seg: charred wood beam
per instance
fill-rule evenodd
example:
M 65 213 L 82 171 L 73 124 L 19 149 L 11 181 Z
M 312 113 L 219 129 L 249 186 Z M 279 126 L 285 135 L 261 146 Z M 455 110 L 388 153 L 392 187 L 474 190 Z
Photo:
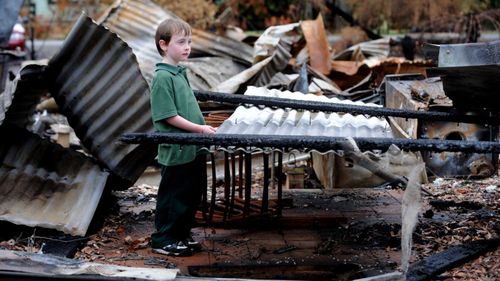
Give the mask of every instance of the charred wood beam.
M 483 205 L 477 202 L 469 201 L 462 201 L 456 202 L 458 201 L 440 200 L 430 200 L 429 203 L 432 207 L 434 207 L 438 209 L 446 209 L 450 207 L 457 207 L 474 210 L 478 210 L 484 207 Z
M 207 146 L 214 145 L 225 147 L 233 146 L 240 147 L 253 147 L 264 148 L 268 147 L 280 149 L 304 149 L 322 151 L 339 150 L 343 150 L 343 144 L 349 139 L 344 137 L 301 136 L 297 135 L 249 135 L 227 134 L 207 134 L 185 133 L 128 133 L 121 136 L 120 141 L 132 144 L 145 143 L 158 144 L 162 143 L 183 144 L 191 144 Z M 404 150 L 417 151 L 430 151 L 441 152 L 446 151 L 470 153 L 500 153 L 500 143 L 488 141 L 470 141 L 448 140 L 422 139 L 369 138 L 352 138 L 361 150 L 387 150 L 391 144 L 393 144 Z
M 489 251 L 493 251 L 498 247 L 500 240 L 496 239 L 490 240 L 480 240 L 474 241 L 461 245 L 452 247 L 435 255 L 430 256 L 412 265 L 407 273 L 406 280 L 412 281 L 423 280 L 430 280 L 435 276 L 448 270 L 461 265 Z
M 405 118 L 411 118 L 423 120 L 459 122 L 466 123 L 500 125 L 500 118 L 496 117 L 492 117 L 485 115 L 467 115 L 447 112 L 425 111 L 418 111 L 403 109 L 388 108 L 345 104 L 329 103 L 315 101 L 297 100 L 269 97 L 237 95 L 224 93 L 204 91 L 194 91 L 196 98 L 201 101 L 210 101 L 235 104 L 259 105 L 271 107 L 298 109 L 314 111 L 339 112 L 354 114 L 364 114 L 372 116 L 389 116 Z

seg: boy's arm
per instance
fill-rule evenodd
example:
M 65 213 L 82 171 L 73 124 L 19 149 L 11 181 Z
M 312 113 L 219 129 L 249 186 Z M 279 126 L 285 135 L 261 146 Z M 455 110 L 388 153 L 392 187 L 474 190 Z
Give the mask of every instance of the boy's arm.
M 208 125 L 201 125 L 191 122 L 188 120 L 178 115 L 165 119 L 166 122 L 171 125 L 189 132 L 196 133 L 204 133 L 211 134 L 215 133 L 216 130 L 217 129 L 213 127 Z

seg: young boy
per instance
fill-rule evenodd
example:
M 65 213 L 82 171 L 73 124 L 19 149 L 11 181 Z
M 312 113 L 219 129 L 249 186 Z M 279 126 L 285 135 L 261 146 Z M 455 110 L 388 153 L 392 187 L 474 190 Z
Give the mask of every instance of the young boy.
M 205 154 L 198 151 L 199 147 L 194 145 L 160 144 L 158 151 L 158 161 L 161 166 L 161 178 L 157 198 L 155 221 L 156 232 L 152 234 L 152 247 L 154 252 L 174 256 L 189 256 L 194 251 L 201 250 L 201 244 L 192 239 L 190 233 L 203 190 L 206 186 L 206 159 Z M 191 50 L 191 27 L 184 21 L 177 19 L 167 19 L 160 24 L 156 30 L 155 39 L 156 46 L 163 60 L 157 64 L 151 87 L 151 103 L 152 117 L 155 129 L 161 132 L 175 132 L 214 133 L 216 129 L 205 124 L 203 116 L 188 81 L 184 67 L 178 66 L 179 62 L 187 60 Z

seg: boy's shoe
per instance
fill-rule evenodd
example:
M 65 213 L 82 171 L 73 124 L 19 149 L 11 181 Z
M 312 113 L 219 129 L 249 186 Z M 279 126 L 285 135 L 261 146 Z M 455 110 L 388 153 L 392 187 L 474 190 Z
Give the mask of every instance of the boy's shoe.
M 200 242 L 196 241 L 190 236 L 189 236 L 184 240 L 184 244 L 189 247 L 192 252 L 198 252 L 202 251 L 202 246 Z
M 170 256 L 192 256 L 192 252 L 191 250 L 188 246 L 187 247 L 183 241 L 179 241 L 165 246 L 161 248 L 153 248 L 153 252 Z

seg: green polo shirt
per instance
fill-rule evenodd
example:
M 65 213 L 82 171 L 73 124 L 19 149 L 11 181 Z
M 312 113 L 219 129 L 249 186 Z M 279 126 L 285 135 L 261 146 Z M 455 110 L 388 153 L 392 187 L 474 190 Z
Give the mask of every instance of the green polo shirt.
M 194 123 L 202 125 L 205 124 L 204 119 L 194 94 L 188 81 L 185 68 L 164 63 L 157 63 L 155 73 L 152 81 L 150 101 L 151 105 L 152 117 L 155 129 L 160 132 L 181 133 L 186 131 L 170 125 L 166 123 L 164 119 L 178 115 Z M 185 164 L 194 160 L 200 147 L 193 145 L 165 144 L 160 144 L 158 150 L 158 162 L 163 165 L 169 166 Z

